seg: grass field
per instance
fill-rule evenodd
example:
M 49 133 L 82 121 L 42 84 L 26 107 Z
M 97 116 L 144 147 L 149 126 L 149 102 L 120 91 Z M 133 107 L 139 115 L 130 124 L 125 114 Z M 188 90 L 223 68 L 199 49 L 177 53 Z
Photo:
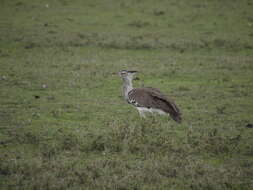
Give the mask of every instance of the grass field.
M 253 2 L 249 0 L 132 0 L 49 0 L 0 0 L 0 189 L 97 189 L 140 190 L 144 189 L 205 190 L 253 190 L 253 129 L 245 126 L 253 122 Z M 140 119 L 137 111 L 121 98 L 121 79 L 113 74 L 123 69 L 138 70 L 140 80 L 134 82 L 136 87 L 147 86 L 157 87 L 174 99 L 183 112 L 183 123 L 179 124 L 163 116 L 150 116 L 147 120 Z

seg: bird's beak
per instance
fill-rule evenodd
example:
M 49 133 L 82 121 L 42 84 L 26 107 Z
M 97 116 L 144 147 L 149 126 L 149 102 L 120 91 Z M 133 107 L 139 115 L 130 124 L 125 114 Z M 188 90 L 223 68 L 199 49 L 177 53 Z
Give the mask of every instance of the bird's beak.
M 113 76 L 120 75 L 120 73 L 114 72 L 111 73 Z

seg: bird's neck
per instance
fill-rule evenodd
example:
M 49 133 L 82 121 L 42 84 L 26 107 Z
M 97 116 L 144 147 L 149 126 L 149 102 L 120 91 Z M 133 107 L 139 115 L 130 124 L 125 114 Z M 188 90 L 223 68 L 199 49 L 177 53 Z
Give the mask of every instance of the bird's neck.
M 128 93 L 133 89 L 132 80 L 128 79 L 124 79 L 126 80 L 123 80 L 123 95 L 125 100 L 128 100 Z

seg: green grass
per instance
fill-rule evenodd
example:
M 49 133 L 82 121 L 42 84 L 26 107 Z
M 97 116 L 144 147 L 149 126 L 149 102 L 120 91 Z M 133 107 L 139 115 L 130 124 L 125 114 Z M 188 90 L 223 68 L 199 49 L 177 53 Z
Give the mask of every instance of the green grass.
M 136 189 L 175 189 L 244 190 L 253 188 L 253 129 L 244 126 L 253 122 L 253 4 L 250 0 L 219 1 L 187 0 L 154 1 L 150 0 L 127 1 L 71 0 L 36 1 L 28 0 L 0 0 L 0 7 L 0 189 Z M 136 110 L 125 102 L 121 96 L 121 79 L 113 73 L 123 69 L 138 70 L 140 80 L 135 82 L 135 86 L 151 86 L 159 88 L 174 99 L 183 112 L 183 123 L 179 125 L 164 116 L 152 116 L 145 120 L 140 119 Z

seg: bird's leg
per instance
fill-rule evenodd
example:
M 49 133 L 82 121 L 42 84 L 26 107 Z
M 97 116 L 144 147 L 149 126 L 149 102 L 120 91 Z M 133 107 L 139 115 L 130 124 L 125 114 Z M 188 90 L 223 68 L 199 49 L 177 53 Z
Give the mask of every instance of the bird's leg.
M 145 112 L 143 111 L 139 111 L 139 113 L 142 118 L 146 118 Z
M 151 114 L 152 123 L 157 123 L 156 116 L 155 114 Z
M 137 108 L 140 115 L 140 117 L 145 118 L 146 118 L 146 116 L 143 110 L 139 108 Z

